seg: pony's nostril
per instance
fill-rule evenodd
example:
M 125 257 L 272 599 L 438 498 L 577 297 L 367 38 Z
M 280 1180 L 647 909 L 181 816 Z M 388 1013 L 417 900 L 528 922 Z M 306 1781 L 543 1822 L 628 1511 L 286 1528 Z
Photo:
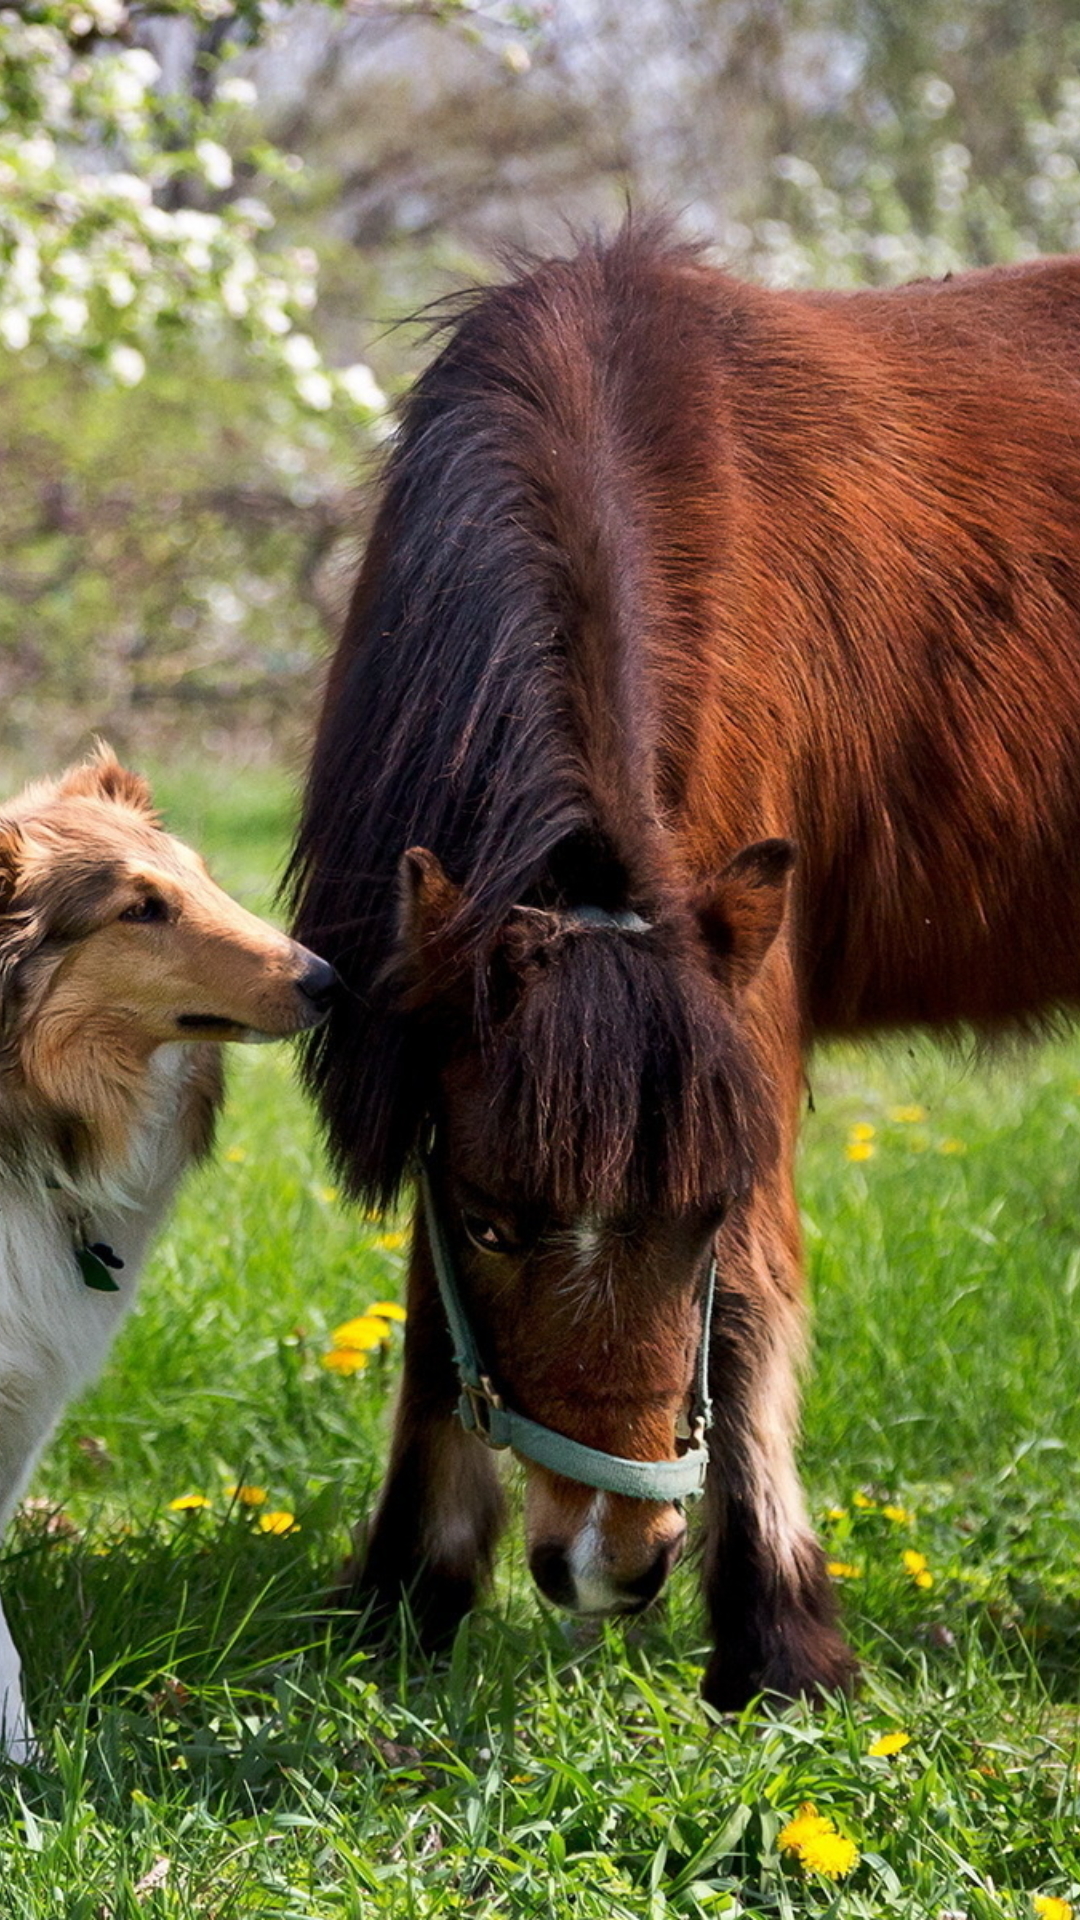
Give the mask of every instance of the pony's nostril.
M 545 1597 L 564 1609 L 574 1610 L 577 1599 L 576 1590 L 566 1554 L 562 1547 L 552 1543 L 543 1543 L 533 1548 L 529 1556 L 529 1565 L 534 1581 Z
M 661 1593 L 669 1575 L 681 1556 L 686 1538 L 685 1522 L 679 1531 L 665 1542 L 645 1572 L 626 1584 L 625 1590 L 628 1597 L 639 1607 L 644 1607 Z
M 320 1013 L 328 1012 L 338 983 L 338 976 L 333 966 L 315 955 L 309 955 L 306 967 L 296 983 L 305 996 Z

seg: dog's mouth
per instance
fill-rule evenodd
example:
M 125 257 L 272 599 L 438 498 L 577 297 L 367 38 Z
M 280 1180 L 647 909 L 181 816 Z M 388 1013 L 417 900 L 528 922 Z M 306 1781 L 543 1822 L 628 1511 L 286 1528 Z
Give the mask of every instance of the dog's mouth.
M 176 1025 L 186 1031 L 198 1031 L 218 1034 L 223 1036 L 245 1031 L 243 1024 L 224 1017 L 206 1013 L 191 1013 L 176 1016 Z

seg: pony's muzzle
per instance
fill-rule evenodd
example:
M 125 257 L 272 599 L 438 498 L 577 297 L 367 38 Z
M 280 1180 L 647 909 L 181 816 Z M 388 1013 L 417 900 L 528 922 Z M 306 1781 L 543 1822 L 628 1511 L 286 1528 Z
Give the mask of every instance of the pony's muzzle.
M 659 1595 L 685 1547 L 687 1531 L 685 1518 L 676 1506 L 661 1507 L 644 1532 L 611 1525 L 614 1506 L 641 1506 L 600 1492 L 593 1497 L 583 1523 L 570 1539 L 543 1538 L 530 1548 L 528 1565 L 539 1590 L 552 1602 L 568 1612 L 587 1615 L 632 1614 L 642 1611 Z

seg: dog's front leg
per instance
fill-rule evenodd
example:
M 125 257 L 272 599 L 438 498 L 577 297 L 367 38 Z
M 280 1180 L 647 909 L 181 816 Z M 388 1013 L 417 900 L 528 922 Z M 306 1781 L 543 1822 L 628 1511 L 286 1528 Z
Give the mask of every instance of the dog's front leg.
M 489 1577 L 494 1550 L 505 1519 L 503 1492 L 490 1450 L 461 1427 L 455 1411 L 459 1391 L 450 1342 L 424 1229 L 417 1221 L 409 1277 L 403 1379 L 397 1408 L 388 1476 L 372 1519 L 356 1531 L 357 1551 L 344 1568 L 335 1599 L 364 1616 L 363 1631 L 384 1629 L 406 1599 L 424 1644 L 436 1646 L 449 1638 Z
M 0 1755 L 12 1762 L 25 1765 L 35 1759 L 37 1752 L 37 1745 L 22 1694 L 21 1661 L 1 1606 L 0 1608 Z

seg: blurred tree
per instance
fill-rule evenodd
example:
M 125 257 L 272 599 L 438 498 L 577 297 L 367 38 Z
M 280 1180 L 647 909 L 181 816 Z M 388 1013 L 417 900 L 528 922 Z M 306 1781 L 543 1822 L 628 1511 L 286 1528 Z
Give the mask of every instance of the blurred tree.
M 634 0 L 420 0 L 29 0 L 0 13 L 0 689 L 0 724 L 37 726 L 45 693 L 74 691 L 87 720 L 112 727 L 177 711 L 264 711 L 299 715 L 358 529 L 355 467 L 387 427 L 370 355 L 393 386 L 408 372 L 411 339 L 378 324 L 483 271 L 507 245 L 564 246 L 570 230 L 613 224 L 626 203 L 664 202 L 731 265 L 782 283 L 885 281 L 1080 244 L 1080 21 L 1074 0 Z
M 0 676 L 7 733 L 40 733 L 42 701 L 54 696 L 75 707 L 79 721 L 124 730 L 143 710 L 182 705 L 274 715 L 294 705 L 330 618 L 327 557 L 356 513 L 343 482 L 363 444 L 380 433 L 386 402 L 367 364 L 328 365 L 311 329 L 318 261 L 312 248 L 273 246 L 276 219 L 266 192 L 296 181 L 303 165 L 259 134 L 256 84 L 226 67 L 240 47 L 257 42 L 268 9 L 258 0 L 170 0 L 152 8 L 114 0 L 36 0 L 0 14 L 0 455 L 7 481 L 0 495 Z M 183 89 L 167 89 L 145 36 L 161 15 L 190 28 L 192 55 Z

